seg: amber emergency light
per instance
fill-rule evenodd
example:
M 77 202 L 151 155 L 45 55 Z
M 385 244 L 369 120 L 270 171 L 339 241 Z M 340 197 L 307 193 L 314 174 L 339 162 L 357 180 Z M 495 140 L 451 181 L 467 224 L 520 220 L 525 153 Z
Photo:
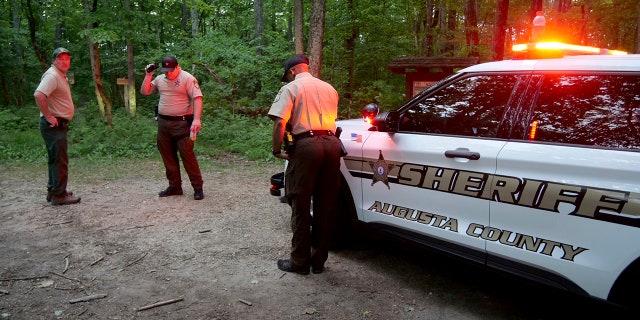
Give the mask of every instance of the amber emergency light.
M 556 58 L 569 55 L 626 55 L 628 52 L 617 50 L 613 50 L 588 46 L 575 45 L 559 42 L 536 42 L 538 43 L 517 44 L 512 46 L 512 50 L 516 57 L 514 58 L 527 59 Z
M 529 135 L 529 140 L 535 140 L 536 133 L 538 124 L 538 121 L 536 120 L 534 120 L 531 124 Z

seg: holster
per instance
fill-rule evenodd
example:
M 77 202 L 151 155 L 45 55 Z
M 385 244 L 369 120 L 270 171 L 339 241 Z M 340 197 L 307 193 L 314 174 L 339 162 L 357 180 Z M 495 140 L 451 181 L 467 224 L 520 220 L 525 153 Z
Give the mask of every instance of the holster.
M 293 137 L 290 131 L 285 131 L 285 133 L 283 141 L 284 149 L 287 153 L 291 153 L 293 150 L 295 146 L 295 141 L 294 143 Z
M 340 138 L 341 132 L 342 134 L 342 129 L 341 127 L 337 127 L 336 130 L 335 135 L 338 139 L 340 143 L 341 149 L 341 157 L 345 157 L 348 153 L 346 150 L 342 141 Z
M 293 139 L 293 135 L 291 133 L 292 127 L 291 125 L 288 121 L 285 127 L 285 131 L 283 141 L 283 146 L 285 151 L 289 154 L 293 151 L 295 144 Z

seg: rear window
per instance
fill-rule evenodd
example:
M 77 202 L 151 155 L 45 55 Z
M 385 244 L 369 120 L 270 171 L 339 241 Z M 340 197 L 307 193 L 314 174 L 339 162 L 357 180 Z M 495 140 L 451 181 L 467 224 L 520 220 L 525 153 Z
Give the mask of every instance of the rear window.
M 530 120 L 530 131 L 536 125 L 535 132 L 529 136 L 530 140 L 582 145 L 629 149 L 639 149 L 640 143 L 640 75 L 580 75 L 551 74 L 543 76 Z

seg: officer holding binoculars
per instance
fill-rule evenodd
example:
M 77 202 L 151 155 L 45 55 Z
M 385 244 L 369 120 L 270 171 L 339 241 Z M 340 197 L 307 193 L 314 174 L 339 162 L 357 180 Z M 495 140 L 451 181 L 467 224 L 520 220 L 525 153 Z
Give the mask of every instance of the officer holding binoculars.
M 201 127 L 202 101 L 202 93 L 197 80 L 193 75 L 181 69 L 176 58 L 172 56 L 164 56 L 161 67 L 157 64 L 148 64 L 145 69 L 146 73 L 141 88 L 141 94 L 150 96 L 157 89 L 160 95 L 158 106 L 158 122 L 157 145 L 165 166 L 166 176 L 169 182 L 169 186 L 159 193 L 159 197 L 165 197 L 183 194 L 181 176 L 178 155 L 179 154 L 194 190 L 194 200 L 200 200 L 204 198 L 203 189 L 203 181 L 197 158 L 194 152 L 194 142 Z M 152 80 L 153 74 L 159 66 L 162 74 Z

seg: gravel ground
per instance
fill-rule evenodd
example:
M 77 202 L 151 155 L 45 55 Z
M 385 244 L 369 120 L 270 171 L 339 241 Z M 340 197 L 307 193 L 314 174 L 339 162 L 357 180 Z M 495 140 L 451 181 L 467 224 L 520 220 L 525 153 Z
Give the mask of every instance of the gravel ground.
M 291 232 L 289 228 L 289 208 L 268 193 L 269 176 L 282 170 L 282 164 L 248 161 L 228 154 L 217 158 L 202 158 L 201 164 L 205 182 L 205 200 L 193 201 L 193 190 L 187 185 L 183 196 L 160 198 L 156 194 L 166 186 L 161 162 L 152 160 L 142 160 L 129 163 L 93 164 L 71 160 L 70 189 L 83 200 L 77 205 L 53 207 L 45 201 L 46 171 L 44 165 L 0 165 L 0 319 L 398 319 L 517 319 L 598 318 L 626 318 L 623 312 L 597 303 L 536 286 L 401 243 L 378 237 L 367 238 L 351 248 L 331 252 L 324 273 L 304 276 L 282 272 L 276 268 L 276 259 L 288 256 Z

